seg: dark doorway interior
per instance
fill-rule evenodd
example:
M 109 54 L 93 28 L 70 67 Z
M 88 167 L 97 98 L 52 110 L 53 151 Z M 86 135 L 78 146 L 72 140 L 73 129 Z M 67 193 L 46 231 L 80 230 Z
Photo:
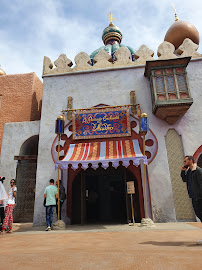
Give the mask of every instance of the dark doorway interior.
M 20 156 L 14 157 L 18 160 L 16 172 L 16 183 L 17 187 L 16 206 L 13 213 L 14 218 L 14 222 L 32 222 L 33 220 L 34 206 L 35 196 L 36 174 L 37 164 L 38 146 L 39 136 L 37 135 L 32 137 L 25 141 L 21 147 L 19 155 Z
M 131 207 L 129 195 L 126 195 L 126 181 L 134 181 L 135 183 L 136 194 L 134 196 L 135 218 L 136 222 L 140 222 L 140 212 L 138 190 L 137 182 L 135 176 L 128 170 L 124 167 L 120 166 L 116 169 L 110 165 L 106 170 L 100 167 L 96 170 L 89 168 L 85 171 L 80 172 L 73 181 L 72 190 L 72 224 L 107 223 L 115 224 L 128 223 L 131 219 Z

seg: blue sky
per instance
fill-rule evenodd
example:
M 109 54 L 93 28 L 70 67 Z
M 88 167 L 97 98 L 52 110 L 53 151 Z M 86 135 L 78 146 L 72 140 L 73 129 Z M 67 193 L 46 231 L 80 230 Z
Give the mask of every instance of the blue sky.
M 158 47 L 163 40 L 166 32 L 170 26 L 174 21 L 174 12 L 172 6 L 172 1 L 166 0 L 119 0 L 115 1 L 97 0 L 76 0 L 72 1 L 66 0 L 48 0 L 44 1 L 36 0 L 0 0 L 0 62 L 1 68 L 5 70 L 7 74 L 34 72 L 41 78 L 43 63 L 43 57 L 47 56 L 54 62 L 61 53 L 65 53 L 73 62 L 77 53 L 83 51 L 89 54 L 96 49 L 102 46 L 102 31 L 109 23 L 107 14 L 111 11 L 117 20 L 113 23 L 121 28 L 123 35 L 122 44 L 130 46 L 137 50 L 142 44 L 146 45 L 156 53 Z M 200 35 L 202 32 L 202 22 L 201 18 L 202 10 L 202 1 L 196 0 L 184 0 L 183 2 L 179 0 L 174 1 L 176 7 L 179 19 L 187 21 L 194 24 L 198 30 Z M 199 53 L 202 51 L 199 46 Z

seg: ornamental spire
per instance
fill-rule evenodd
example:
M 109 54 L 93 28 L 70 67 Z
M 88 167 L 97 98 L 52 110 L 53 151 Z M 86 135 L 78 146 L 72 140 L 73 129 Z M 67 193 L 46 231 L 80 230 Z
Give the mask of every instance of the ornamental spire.
M 175 13 L 175 21 L 178 21 L 179 19 L 177 15 L 176 9 L 174 4 L 172 3 L 173 8 Z
M 113 18 L 113 15 L 110 11 L 110 14 L 108 15 L 110 23 L 111 24 L 112 23 L 113 25 L 113 20 L 116 20 L 116 18 Z

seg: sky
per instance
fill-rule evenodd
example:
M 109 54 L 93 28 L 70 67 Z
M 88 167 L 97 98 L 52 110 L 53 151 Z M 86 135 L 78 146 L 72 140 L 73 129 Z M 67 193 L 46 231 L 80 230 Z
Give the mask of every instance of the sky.
M 165 0 L 110 0 L 46 0 L 0 0 L 0 64 L 2 69 L 8 74 L 13 74 L 35 72 L 42 81 L 43 57 L 48 56 L 54 62 L 63 52 L 74 63 L 75 56 L 80 52 L 85 52 L 90 55 L 95 50 L 103 45 L 102 38 L 103 29 L 109 25 L 108 15 L 111 11 L 116 20 L 114 22 L 121 30 L 123 35 L 122 44 L 138 50 L 141 45 L 144 44 L 154 51 L 156 56 L 158 46 L 163 42 L 165 34 L 174 21 L 174 11 L 172 5 L 174 1 L 179 19 L 187 21 L 195 25 L 201 37 L 202 31 L 202 22 L 201 18 L 202 10 L 202 0 L 177 0 L 173 1 Z M 198 52 L 202 53 L 200 46 Z

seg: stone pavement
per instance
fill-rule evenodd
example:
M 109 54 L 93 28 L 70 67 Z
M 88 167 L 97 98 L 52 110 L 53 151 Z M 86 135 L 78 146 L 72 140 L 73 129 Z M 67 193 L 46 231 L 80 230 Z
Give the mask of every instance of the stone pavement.
M 134 270 L 146 269 L 155 270 L 202 270 L 202 246 L 195 243 L 202 238 L 202 223 L 163 223 L 151 228 L 142 228 L 138 226 L 118 225 L 67 226 L 67 230 L 45 232 L 43 227 L 32 227 L 32 224 L 14 224 L 14 234 L 0 235 L 1 250 L 0 251 L 0 270 L 11 270 L 15 269 L 24 270 L 34 269 L 38 270 L 45 269 L 51 270 L 60 269 L 65 269 L 78 270 L 82 269 L 95 270 Z

